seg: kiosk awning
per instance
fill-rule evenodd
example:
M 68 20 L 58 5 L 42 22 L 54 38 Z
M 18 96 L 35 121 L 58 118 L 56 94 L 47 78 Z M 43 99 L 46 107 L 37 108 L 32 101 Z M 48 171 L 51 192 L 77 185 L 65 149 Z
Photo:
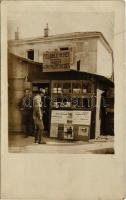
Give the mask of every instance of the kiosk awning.
M 105 84 L 111 87 L 114 87 L 114 82 L 113 82 L 109 79 L 106 78 L 106 77 L 95 74 L 93 74 L 85 72 L 75 71 L 73 70 L 61 72 L 42 72 L 39 66 L 36 66 L 36 70 L 34 69 L 33 68 L 33 72 L 31 68 L 30 67 L 28 78 L 28 80 L 34 82 L 32 81 L 41 80 L 85 80 L 83 79 L 87 80 L 91 80 L 91 79 L 95 81 L 102 83 L 100 84 Z

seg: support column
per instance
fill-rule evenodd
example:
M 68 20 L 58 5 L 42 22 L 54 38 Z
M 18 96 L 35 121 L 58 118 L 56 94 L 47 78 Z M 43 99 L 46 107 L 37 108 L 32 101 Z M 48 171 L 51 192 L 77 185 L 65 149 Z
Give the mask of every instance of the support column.
M 101 95 L 103 91 L 99 89 L 97 89 L 97 93 L 96 98 L 97 102 L 96 103 L 96 123 L 95 134 L 95 138 L 99 137 L 100 135 L 100 127 L 101 123 L 100 114 L 100 109 L 101 99 Z

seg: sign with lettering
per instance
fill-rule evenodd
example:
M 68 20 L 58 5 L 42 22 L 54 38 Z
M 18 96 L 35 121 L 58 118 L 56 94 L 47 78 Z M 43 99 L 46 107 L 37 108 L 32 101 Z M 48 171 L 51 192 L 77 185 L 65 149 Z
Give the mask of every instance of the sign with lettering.
M 90 126 L 91 120 L 91 111 L 80 111 L 76 110 L 72 111 L 54 110 L 52 112 L 51 123 L 57 123 L 66 124 L 70 122 L 73 124 L 77 124 L 82 125 Z
M 47 52 L 49 51 L 47 51 L 43 53 L 43 71 L 46 72 L 61 71 L 69 70 L 70 66 L 70 52 L 69 50 L 65 50 L 61 51 L 56 50 L 54 51 Z
M 67 118 L 68 114 L 67 111 L 64 111 L 60 110 L 62 111 L 57 110 L 53 110 L 52 113 L 51 117 L 51 121 L 52 125 L 54 123 L 60 124 L 58 123 L 65 124 L 67 123 Z
M 80 111 L 76 110 L 72 111 L 67 111 L 63 110 L 65 111 L 59 110 L 53 110 L 52 113 L 51 119 L 51 123 L 56 123 L 67 124 L 71 122 L 71 124 L 76 124 L 90 126 L 91 120 L 91 111 Z
M 73 114 L 73 122 L 74 124 L 85 125 L 89 126 L 91 121 L 91 111 L 74 111 Z

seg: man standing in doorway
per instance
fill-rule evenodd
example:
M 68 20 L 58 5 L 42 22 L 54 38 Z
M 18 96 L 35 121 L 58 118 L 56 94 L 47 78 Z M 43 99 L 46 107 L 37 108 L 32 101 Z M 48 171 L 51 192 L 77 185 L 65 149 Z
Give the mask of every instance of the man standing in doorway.
M 22 112 L 22 119 L 23 131 L 25 135 L 25 137 L 32 136 L 33 134 L 34 125 L 33 118 L 33 103 L 32 94 L 30 89 L 25 89 L 24 93 L 25 91 L 24 97 L 23 97 L 18 105 L 19 108 Z
M 106 90 L 102 93 L 101 98 L 100 112 L 101 124 L 100 130 L 102 135 L 106 135 L 107 133 L 106 134 L 107 130 L 107 115 L 106 108 L 108 107 L 107 102 L 107 90 Z

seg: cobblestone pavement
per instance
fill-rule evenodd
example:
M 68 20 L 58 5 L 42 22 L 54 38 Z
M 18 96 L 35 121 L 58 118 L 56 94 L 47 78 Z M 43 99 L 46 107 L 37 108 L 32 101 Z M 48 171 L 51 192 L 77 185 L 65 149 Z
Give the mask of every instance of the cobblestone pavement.
M 16 153 L 62 153 L 81 154 L 86 153 L 107 154 L 113 154 L 114 152 L 114 147 L 113 149 L 114 143 L 114 138 L 110 136 L 106 137 L 102 137 L 97 139 L 98 140 L 91 140 L 87 142 L 81 141 L 68 141 L 55 139 L 49 138 L 45 138 L 46 142 L 46 144 L 35 144 L 34 141 L 34 137 L 30 136 L 28 138 L 24 138 L 24 136 L 22 135 L 16 135 L 14 136 L 10 136 L 9 139 L 9 152 Z

